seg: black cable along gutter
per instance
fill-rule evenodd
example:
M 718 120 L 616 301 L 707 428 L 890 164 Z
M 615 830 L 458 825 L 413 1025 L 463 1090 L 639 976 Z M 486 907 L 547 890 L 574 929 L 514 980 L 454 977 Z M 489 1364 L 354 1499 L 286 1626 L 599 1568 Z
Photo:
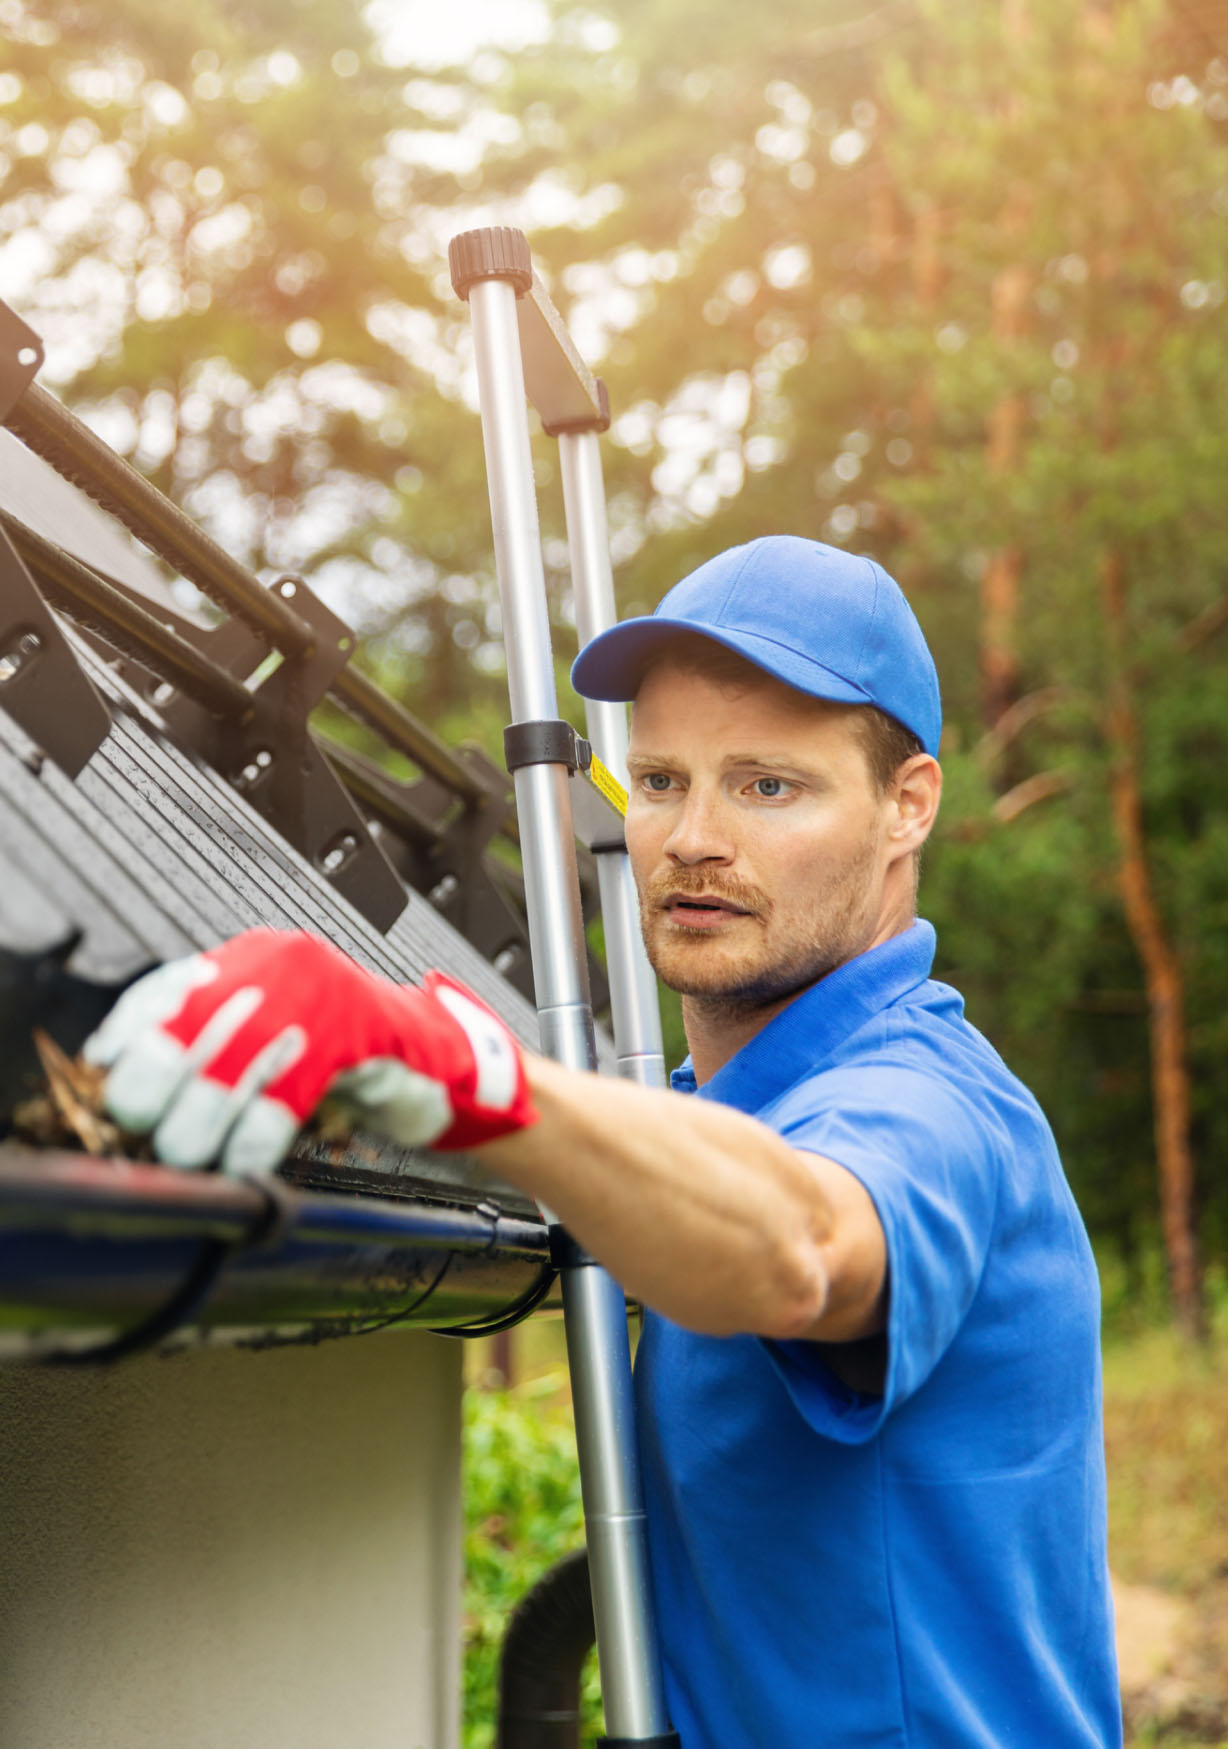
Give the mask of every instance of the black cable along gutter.
M 43 1364 L 72 1367 L 108 1365 L 130 1356 L 152 1350 L 182 1326 L 190 1323 L 207 1302 L 226 1265 L 241 1251 L 266 1245 L 274 1249 L 287 1237 L 293 1225 L 295 1212 L 290 1191 L 277 1176 L 242 1172 L 234 1175 L 257 1192 L 261 1206 L 253 1221 L 236 1240 L 205 1237 L 195 1260 L 169 1297 L 112 1338 L 85 1349 L 61 1349 L 44 1358 Z

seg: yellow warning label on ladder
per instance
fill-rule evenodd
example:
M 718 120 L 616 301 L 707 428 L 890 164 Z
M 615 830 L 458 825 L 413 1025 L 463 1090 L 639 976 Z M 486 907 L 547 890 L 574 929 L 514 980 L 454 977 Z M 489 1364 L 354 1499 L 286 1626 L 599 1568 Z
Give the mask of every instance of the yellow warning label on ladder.
M 619 814 L 625 816 L 627 808 L 627 791 L 610 770 L 593 754 L 587 773 L 588 778 L 609 804 L 615 808 Z

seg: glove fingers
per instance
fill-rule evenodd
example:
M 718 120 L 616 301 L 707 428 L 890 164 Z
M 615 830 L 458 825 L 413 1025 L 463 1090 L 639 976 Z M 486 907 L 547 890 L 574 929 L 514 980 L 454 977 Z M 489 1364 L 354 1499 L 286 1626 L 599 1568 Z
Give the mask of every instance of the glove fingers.
M 397 1059 L 374 1058 L 338 1076 L 327 1090 L 353 1109 L 361 1122 L 405 1146 L 428 1145 L 449 1128 L 455 1117 L 446 1086 L 439 1081 L 415 1071 Z
M 237 1145 L 238 1152 L 252 1152 L 251 1169 L 271 1169 L 283 1155 L 300 1126 L 301 1118 L 280 1102 L 260 1097 L 262 1091 L 303 1055 L 308 1040 L 304 1029 L 288 1026 L 250 1058 L 237 1080 L 230 1084 L 207 1073 L 192 1073 L 182 1084 L 154 1133 L 155 1152 L 165 1163 L 182 1168 L 201 1167 L 219 1156 L 233 1127 L 237 1129 L 254 1105 L 274 1108 L 249 1126 Z M 265 1157 L 274 1143 L 280 1144 L 272 1158 Z M 219 1012 L 219 1017 L 237 1000 L 233 997 Z
M 98 1067 L 110 1068 L 128 1046 L 144 1032 L 174 1017 L 192 992 L 214 981 L 218 974 L 216 966 L 202 955 L 192 955 L 166 964 L 140 978 L 126 990 L 97 1029 L 85 1041 L 81 1051 L 86 1061 Z
M 283 1103 L 262 1094 L 250 1100 L 233 1124 L 221 1155 L 221 1166 L 226 1172 L 271 1173 L 288 1153 L 301 1127 L 299 1117 Z
M 88 1058 L 108 1070 L 106 1104 L 122 1126 L 135 1133 L 153 1132 L 157 1155 L 172 1165 L 191 1169 L 221 1158 L 230 1170 L 271 1170 L 286 1153 L 300 1125 L 330 1087 L 354 1106 L 363 1121 L 407 1146 L 467 1147 L 535 1121 L 520 1049 L 501 1021 L 468 990 L 439 974 L 429 976 L 425 990 L 395 988 L 357 966 L 324 942 L 305 934 L 251 931 L 203 955 L 173 963 L 133 985 L 86 1046 Z
M 185 1046 L 157 1024 L 146 1026 L 121 1052 L 107 1079 L 105 1094 L 107 1107 L 121 1127 L 137 1134 L 144 1134 L 158 1126 L 184 1084 L 218 1055 L 262 1003 L 262 992 L 252 986 L 231 994 L 208 1020 L 190 1045 Z

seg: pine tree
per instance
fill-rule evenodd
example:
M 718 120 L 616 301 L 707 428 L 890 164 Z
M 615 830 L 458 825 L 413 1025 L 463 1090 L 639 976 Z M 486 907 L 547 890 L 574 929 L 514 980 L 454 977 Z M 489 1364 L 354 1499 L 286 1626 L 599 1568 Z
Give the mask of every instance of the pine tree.
M 148 0 L 2 0 L 7 59 L 0 77 L 0 233 L 10 238 L 0 284 L 49 345 L 43 380 L 262 576 L 300 570 L 368 634 L 367 656 L 436 716 L 484 688 L 471 653 L 489 643 L 493 596 L 480 443 L 472 410 L 462 404 L 454 340 L 464 320 L 447 287 L 442 248 L 419 201 L 421 142 L 456 96 L 452 84 L 390 64 L 353 0 L 252 0 L 242 8 L 207 0 L 182 15 Z
M 1223 577 L 1228 461 L 1218 386 L 1223 381 L 1228 75 L 1204 16 L 1191 25 L 1151 0 L 1109 6 L 986 0 L 955 10 L 930 1 L 873 14 L 789 5 L 753 16 L 629 6 L 571 30 L 508 66 L 492 93 L 536 133 L 486 169 L 484 190 L 525 200 L 553 167 L 590 223 L 538 229 L 533 240 L 582 320 L 592 286 L 619 293 L 602 362 L 616 411 L 613 477 L 626 610 L 651 602 L 682 571 L 730 542 L 776 527 L 856 546 L 884 559 L 905 584 L 938 652 L 947 702 L 949 803 L 926 889 L 948 966 L 967 982 L 977 1013 L 1052 1107 L 1092 1219 L 1130 1251 L 1147 1242 L 1146 1133 L 1151 1129 L 1172 1288 L 1182 1327 L 1197 1334 L 1202 1320 L 1192 1158 L 1228 1140 L 1212 1094 L 1224 1033 L 1225 954 L 1208 922 L 1224 909 L 1222 781 Z M 1228 1210 L 1218 1187 L 1204 1185 L 1210 1232 L 1223 1242 Z

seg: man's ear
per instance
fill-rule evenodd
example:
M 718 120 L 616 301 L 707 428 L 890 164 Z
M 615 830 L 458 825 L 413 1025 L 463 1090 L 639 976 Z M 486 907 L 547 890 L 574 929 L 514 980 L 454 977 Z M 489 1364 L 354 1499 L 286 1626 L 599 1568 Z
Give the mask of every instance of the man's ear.
M 898 768 L 892 787 L 895 804 L 895 817 L 889 831 L 889 838 L 903 855 L 920 849 L 932 830 L 941 800 L 942 786 L 942 770 L 933 756 L 922 753 L 909 758 Z

